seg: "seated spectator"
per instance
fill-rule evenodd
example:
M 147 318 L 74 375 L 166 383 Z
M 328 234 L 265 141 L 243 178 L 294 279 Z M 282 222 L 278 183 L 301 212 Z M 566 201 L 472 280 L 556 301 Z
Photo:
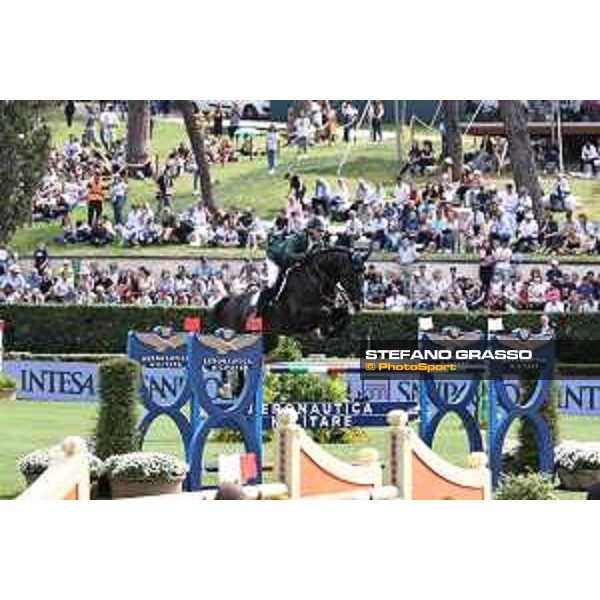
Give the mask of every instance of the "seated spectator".
M 408 156 L 408 161 L 403 167 L 400 172 L 400 176 L 402 176 L 409 171 L 414 176 L 420 168 L 420 163 L 422 152 L 418 142 L 414 141 L 409 151 Z
M 331 211 L 332 197 L 331 191 L 329 185 L 325 179 L 319 177 L 316 179 L 315 186 L 315 190 L 312 201 L 312 204 L 315 214 L 329 215 Z
M 549 195 L 543 198 L 542 202 L 544 207 L 556 212 L 571 211 L 575 210 L 575 200 L 571 194 L 569 182 L 566 176 L 562 174 L 557 174 L 553 182 L 551 190 Z
M 551 254 L 555 253 L 561 248 L 562 239 L 558 225 L 551 211 L 546 211 L 540 230 L 540 242 L 542 251 Z
M 113 243 L 116 239 L 116 233 L 112 224 L 106 217 L 101 216 L 96 222 L 91 229 L 90 236 L 90 241 L 93 245 L 102 246 Z
M 528 212 L 525 216 L 524 220 L 519 224 L 518 228 L 517 239 L 515 245 L 515 249 L 520 252 L 532 252 L 537 249 L 539 232 L 539 226 L 532 212 Z
M 161 244 L 167 244 L 173 242 L 178 224 L 177 219 L 169 207 L 165 207 L 161 213 L 160 229 L 158 237 L 158 242 Z
M 554 288 L 549 294 L 549 298 L 544 307 L 544 311 L 546 314 L 559 313 L 565 313 L 565 308 L 564 304 L 560 299 L 560 292 Z

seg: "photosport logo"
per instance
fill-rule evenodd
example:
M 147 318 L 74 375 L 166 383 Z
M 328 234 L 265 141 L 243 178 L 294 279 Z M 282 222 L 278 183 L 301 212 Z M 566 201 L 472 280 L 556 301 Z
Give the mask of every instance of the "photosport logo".
M 443 348 L 429 342 L 412 341 L 372 340 L 361 342 L 361 374 L 364 378 L 420 376 L 424 374 L 451 377 L 464 377 L 472 372 L 484 378 L 500 371 L 514 375 L 526 370 L 549 364 L 552 359 L 552 351 L 542 353 L 528 341 L 520 341 L 507 347 L 487 340 L 464 341 L 444 340 Z

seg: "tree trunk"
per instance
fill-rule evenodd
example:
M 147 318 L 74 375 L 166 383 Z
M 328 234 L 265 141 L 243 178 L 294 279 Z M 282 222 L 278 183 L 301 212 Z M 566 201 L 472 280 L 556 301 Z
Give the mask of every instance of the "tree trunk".
M 458 110 L 458 100 L 442 100 L 443 104 L 445 128 L 445 150 L 444 157 L 449 156 L 452 160 L 452 181 L 459 181 L 461 177 L 463 168 L 463 159 L 462 136 L 459 125 Z
M 127 159 L 128 163 L 138 164 L 146 160 L 148 152 L 148 143 L 150 119 L 150 109 L 148 101 L 140 100 L 129 100 L 128 105 L 127 134 Z
M 534 155 L 528 130 L 528 118 L 526 108 L 520 100 L 500 100 L 500 110 L 503 121 L 508 142 L 508 148 L 513 175 L 517 189 L 526 188 L 532 200 L 535 217 L 540 223 L 542 218 L 542 201 L 543 191 L 540 184 L 535 163 Z
M 184 122 L 199 173 L 200 181 L 201 198 L 207 209 L 213 212 L 217 211 L 213 198 L 209 164 L 206 157 L 204 138 L 204 132 L 200 124 L 196 118 L 196 113 L 194 105 L 192 101 L 177 101 L 177 105 L 183 116 Z

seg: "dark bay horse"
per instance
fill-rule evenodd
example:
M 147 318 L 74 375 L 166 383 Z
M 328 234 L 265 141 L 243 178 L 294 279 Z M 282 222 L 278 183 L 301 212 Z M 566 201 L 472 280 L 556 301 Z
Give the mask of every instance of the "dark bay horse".
M 266 306 L 261 314 L 264 332 L 284 334 L 304 333 L 319 329 L 323 335 L 333 336 L 339 333 L 349 324 L 352 312 L 360 312 L 363 302 L 363 285 L 364 265 L 370 254 L 370 249 L 365 253 L 338 247 L 334 247 L 312 253 L 301 263 L 291 268 L 287 274 L 286 280 L 276 299 Z M 247 292 L 241 295 L 225 298 L 217 303 L 213 310 L 216 319 L 221 327 L 241 332 L 246 330 L 246 321 L 253 313 L 253 297 L 255 293 Z

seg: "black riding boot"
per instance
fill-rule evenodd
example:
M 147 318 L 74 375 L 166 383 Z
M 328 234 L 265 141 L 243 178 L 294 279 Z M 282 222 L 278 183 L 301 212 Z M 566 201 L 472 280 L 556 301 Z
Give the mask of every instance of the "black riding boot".
M 273 301 L 276 296 L 276 286 L 272 286 L 262 290 L 259 296 L 256 308 L 257 315 L 262 315 L 266 307 Z
M 285 276 L 286 270 L 280 269 L 278 276 L 275 283 L 272 287 L 268 287 L 263 290 L 259 296 L 257 307 L 257 312 L 260 316 L 266 308 L 276 299 L 279 292 Z

